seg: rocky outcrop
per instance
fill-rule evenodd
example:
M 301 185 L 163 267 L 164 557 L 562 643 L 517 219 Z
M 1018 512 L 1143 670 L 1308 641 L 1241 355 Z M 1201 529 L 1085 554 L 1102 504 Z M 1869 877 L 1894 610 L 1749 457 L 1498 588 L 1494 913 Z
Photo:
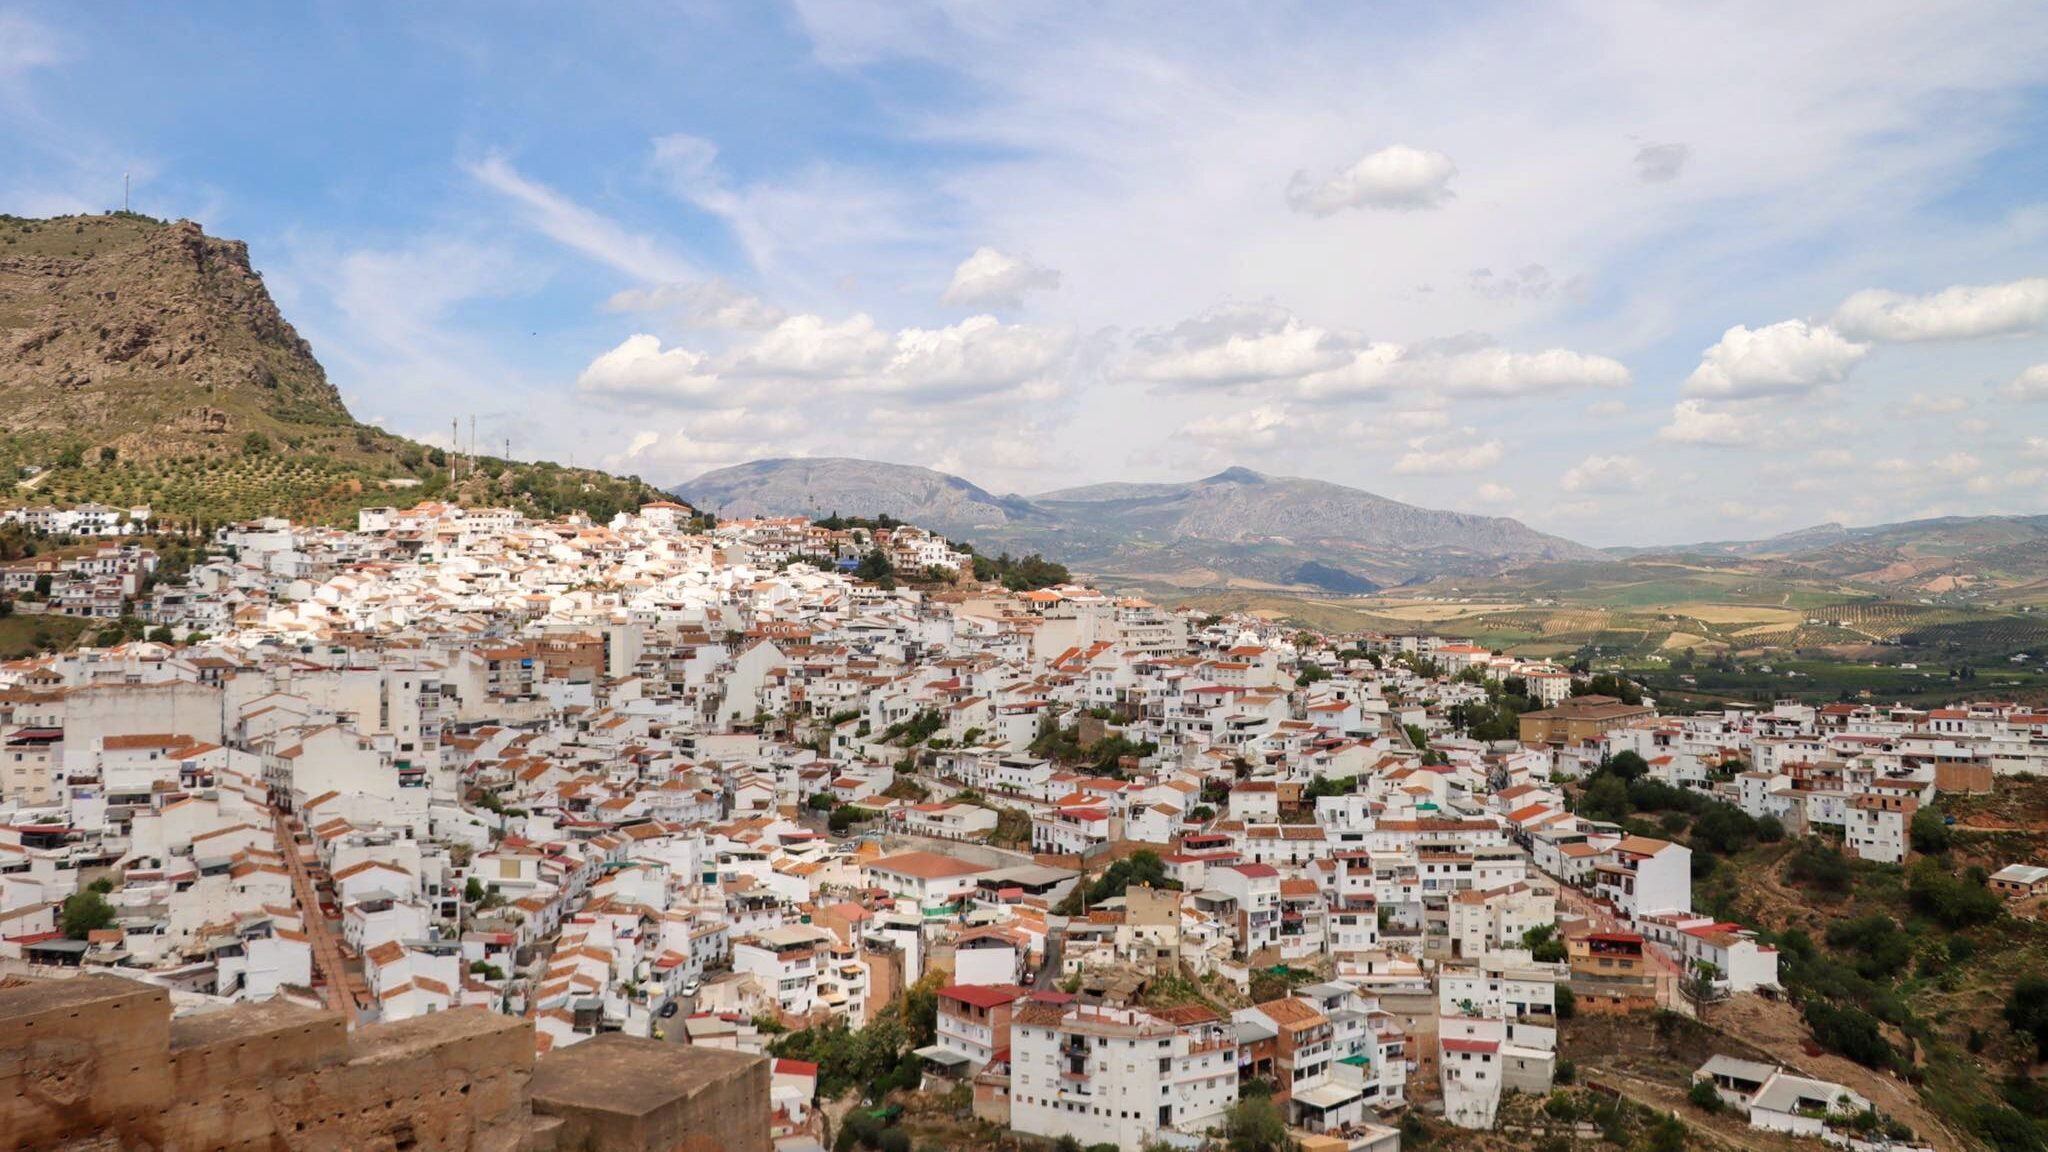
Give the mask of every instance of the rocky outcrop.
M 349 413 L 307 344 L 273 302 L 243 242 L 212 237 L 191 221 L 164 224 L 129 215 L 30 221 L 0 219 L 0 396 L 11 432 L 59 434 L 143 453 L 191 448 L 188 437 L 216 434 L 257 413 L 285 422 L 346 423 Z

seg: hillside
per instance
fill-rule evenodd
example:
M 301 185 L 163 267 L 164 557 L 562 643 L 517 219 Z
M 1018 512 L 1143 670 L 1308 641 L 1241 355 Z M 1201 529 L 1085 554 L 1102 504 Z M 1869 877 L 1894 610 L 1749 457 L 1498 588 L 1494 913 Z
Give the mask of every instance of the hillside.
M 0 216 L 0 404 L 6 411 L 0 463 L 17 481 L 0 491 L 0 502 L 150 504 L 162 520 L 199 521 L 281 514 L 316 520 L 347 519 L 358 506 L 430 497 L 516 506 L 544 514 L 578 508 L 601 515 L 660 496 L 641 481 L 551 465 L 464 458 L 454 470 L 441 452 L 355 421 L 306 342 L 274 304 L 243 242 L 208 236 L 192 221 L 168 223 L 130 214 L 40 220 Z
M 1017 522 L 1049 521 L 1045 513 L 1020 497 L 998 497 L 964 479 L 928 469 L 852 458 L 821 457 L 761 460 L 709 472 L 675 490 L 695 505 L 727 518 L 800 515 L 821 518 L 836 512 L 862 516 L 887 515 L 956 538 L 970 538 L 977 530 Z
M 1448 573 L 1490 574 L 1529 562 L 1595 559 L 1599 554 L 1569 541 L 1536 532 L 1517 521 L 1420 508 L 1340 485 L 1305 479 L 1265 476 L 1241 467 L 1183 484 L 1103 484 L 1031 496 L 996 496 L 964 479 L 927 469 L 857 460 L 760 460 L 706 474 L 676 489 L 679 495 L 725 514 L 809 515 L 886 513 L 971 542 L 984 551 L 1041 552 L 1106 581 L 1189 588 L 1250 588 L 1357 593 Z
M 1773 566 L 1779 574 L 1846 581 L 1875 590 L 1947 601 L 2013 604 L 2048 604 L 2048 515 L 1937 518 L 1852 528 L 1830 523 L 1756 541 L 1723 541 L 1653 549 L 1611 550 L 1629 562 L 1690 557 L 1748 562 L 1761 571 Z

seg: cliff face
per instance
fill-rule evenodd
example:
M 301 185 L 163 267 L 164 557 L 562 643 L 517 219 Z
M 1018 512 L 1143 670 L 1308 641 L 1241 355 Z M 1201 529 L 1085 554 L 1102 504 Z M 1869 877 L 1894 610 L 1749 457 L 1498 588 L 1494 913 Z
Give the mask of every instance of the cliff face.
M 32 221 L 0 218 L 0 395 L 10 432 L 68 437 L 144 455 L 228 446 L 230 435 L 248 430 L 277 431 L 291 425 L 329 426 L 353 422 L 308 345 L 273 303 L 242 242 L 209 237 L 192 222 L 164 224 L 137 217 L 105 216 Z

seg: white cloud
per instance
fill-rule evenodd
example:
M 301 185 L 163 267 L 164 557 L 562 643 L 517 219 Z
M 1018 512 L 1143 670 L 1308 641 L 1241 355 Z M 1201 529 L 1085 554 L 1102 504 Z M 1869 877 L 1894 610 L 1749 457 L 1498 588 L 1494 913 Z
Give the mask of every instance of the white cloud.
M 1283 434 L 1293 430 L 1294 423 L 1286 409 L 1268 404 L 1244 411 L 1219 413 L 1185 423 L 1174 433 L 1179 437 L 1210 444 L 1226 449 L 1245 448 L 1257 449 L 1270 447 L 1279 442 Z
M 60 62 L 66 57 L 58 39 L 51 30 L 18 11 L 0 11 L 0 81 L 39 67 L 46 67 Z
M 783 310 L 740 289 L 723 278 L 715 277 L 708 280 L 658 284 L 650 287 L 627 289 L 616 293 L 605 302 L 607 310 L 618 312 L 652 312 L 672 315 L 683 327 L 702 330 L 755 329 L 771 327 L 786 318 Z
M 2024 442 L 2022 449 L 2023 454 L 2031 458 L 2048 458 L 2048 436 L 2028 436 Z
M 1739 324 L 1727 330 L 1719 342 L 1702 352 L 1702 362 L 1686 380 L 1683 391 L 1691 395 L 1728 399 L 1801 393 L 1815 387 L 1844 380 L 1849 370 L 1869 352 L 1869 345 L 1851 342 L 1829 327 L 1788 320 L 1753 330 Z
M 2021 401 L 2048 400 L 2048 362 L 2028 367 L 2004 388 L 2003 393 L 2011 399 Z
M 650 283 L 669 283 L 699 278 L 689 262 L 649 235 L 631 233 L 608 217 L 581 206 L 550 187 L 525 177 L 501 154 L 495 152 L 463 167 L 473 178 L 522 207 L 528 225 L 557 241 L 625 274 Z
M 1515 498 L 1516 494 L 1512 488 L 1491 482 L 1479 485 L 1474 492 L 1474 500 L 1481 504 L 1492 505 L 1502 505 L 1512 502 Z
M 1950 394 L 1938 395 L 1916 392 L 1906 401 L 1901 410 L 1902 415 L 1914 418 L 1952 414 L 1966 410 L 1970 402 L 1963 396 Z
M 788 317 L 751 343 L 738 348 L 729 358 L 728 367 L 734 374 L 818 380 L 870 375 L 886 364 L 894 341 L 867 314 L 856 314 L 836 324 L 816 315 L 802 314 Z
M 2048 278 L 2031 278 L 2001 284 L 1951 287 L 1935 293 L 1917 296 L 1879 289 L 1865 290 L 1850 296 L 1837 310 L 1831 324 L 1849 337 L 1877 342 L 1903 342 L 1960 340 L 2030 334 L 2048 327 Z
M 1355 340 L 1303 323 L 1282 309 L 1259 305 L 1232 304 L 1215 308 L 1164 332 L 1139 336 L 1122 366 L 1129 378 L 1157 383 L 1215 387 L 1294 379 L 1310 373 L 1335 368 L 1354 358 Z
M 1587 415 L 1598 417 L 1611 417 L 1625 414 L 1629 409 L 1626 401 L 1617 398 L 1597 401 L 1586 406 L 1585 411 Z
M 957 397 L 996 393 L 1037 382 L 1049 393 L 1056 385 L 1052 378 L 1064 361 L 1072 342 L 1067 333 L 1058 330 L 1005 324 L 983 314 L 942 329 L 905 329 L 897 335 L 895 354 L 874 386 L 881 390 L 910 392 L 924 395 L 945 394 Z
M 1742 444 L 1753 438 L 1749 419 L 1737 413 L 1724 410 L 1710 410 L 1704 402 L 1696 399 L 1687 399 L 1674 404 L 1670 423 L 1659 429 L 1658 438 L 1675 442 L 1726 445 Z
M 1636 458 L 1624 455 L 1590 456 L 1560 475 L 1559 485 L 1563 490 L 1571 492 L 1607 492 L 1629 489 L 1639 484 L 1644 479 L 1644 469 Z
M 730 394 L 731 388 L 721 381 L 705 355 L 683 348 L 663 349 L 659 338 L 649 334 L 635 334 L 591 362 L 577 378 L 577 392 L 594 398 L 646 403 L 691 404 L 713 400 Z
M 1505 398 L 1627 386 L 1632 378 L 1626 366 L 1610 358 L 1561 349 L 1525 353 L 1461 342 L 1443 346 L 1410 347 L 1386 342 L 1368 342 L 1355 335 L 1305 323 L 1283 308 L 1267 305 L 1235 304 L 1213 309 L 1164 332 L 1138 335 L 1118 366 L 1123 378 L 1191 387 L 1275 386 L 1314 402 L 1378 398 L 1399 391 L 1439 397 Z
M 1504 457 L 1504 445 L 1499 439 L 1483 441 L 1470 440 L 1460 443 L 1441 445 L 1433 438 L 1426 437 L 1411 442 L 1411 448 L 1398 459 L 1394 467 L 1395 473 L 1430 475 L 1468 473 L 1483 470 L 1498 463 Z
M 1057 290 L 1061 281 L 1059 272 L 1001 252 L 991 247 L 980 247 L 955 269 L 951 282 L 942 297 L 942 303 L 955 306 L 983 308 L 1020 306 L 1029 292 Z
M 1410 210 L 1441 207 L 1456 195 L 1447 186 L 1458 170 L 1450 157 L 1440 152 L 1419 149 L 1403 145 L 1392 145 L 1364 156 L 1348 168 L 1318 182 L 1304 172 L 1296 171 L 1287 188 L 1288 203 L 1296 210 L 1323 218 L 1353 208 Z
M 1683 143 L 1647 145 L 1639 149 L 1634 158 L 1638 179 L 1646 183 L 1668 183 L 1678 178 L 1691 154 L 1689 146 Z
M 1441 358 L 1417 357 L 1407 361 L 1414 382 L 1435 386 L 1450 395 L 1495 398 L 1574 391 L 1586 388 L 1622 388 L 1632 381 L 1627 367 L 1610 358 L 1556 348 L 1534 353 L 1518 353 L 1500 349 L 1485 349 Z
M 1562 282 L 1557 281 L 1543 264 L 1528 264 L 1502 275 L 1496 275 L 1488 268 L 1474 269 L 1468 276 L 1468 283 L 1472 290 L 1482 296 L 1494 300 L 1541 300 L 1560 293 L 1569 294 L 1580 289 L 1580 283 L 1576 278 Z
M 1932 463 L 1935 469 L 1950 475 L 1964 475 L 1977 472 L 1982 466 L 1982 460 L 1968 452 L 1956 451 L 1935 459 Z

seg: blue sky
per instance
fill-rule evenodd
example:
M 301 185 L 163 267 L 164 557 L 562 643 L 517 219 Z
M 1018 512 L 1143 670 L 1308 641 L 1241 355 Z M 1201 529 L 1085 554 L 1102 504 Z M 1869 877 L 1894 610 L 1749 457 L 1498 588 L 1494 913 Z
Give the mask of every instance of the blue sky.
M 1230 464 L 1334 480 L 1432 506 L 1501 513 L 1592 543 L 1670 542 L 1945 513 L 2042 511 L 2048 476 L 2048 7 L 2030 3 L 1388 6 L 812 3 L 81 6 L 0 1 L 0 211 L 40 215 L 110 208 L 132 172 L 136 208 L 241 238 L 359 416 L 426 439 L 471 414 L 492 445 L 674 481 L 759 456 L 845 453 L 945 468 L 1001 492 L 1206 474 Z

